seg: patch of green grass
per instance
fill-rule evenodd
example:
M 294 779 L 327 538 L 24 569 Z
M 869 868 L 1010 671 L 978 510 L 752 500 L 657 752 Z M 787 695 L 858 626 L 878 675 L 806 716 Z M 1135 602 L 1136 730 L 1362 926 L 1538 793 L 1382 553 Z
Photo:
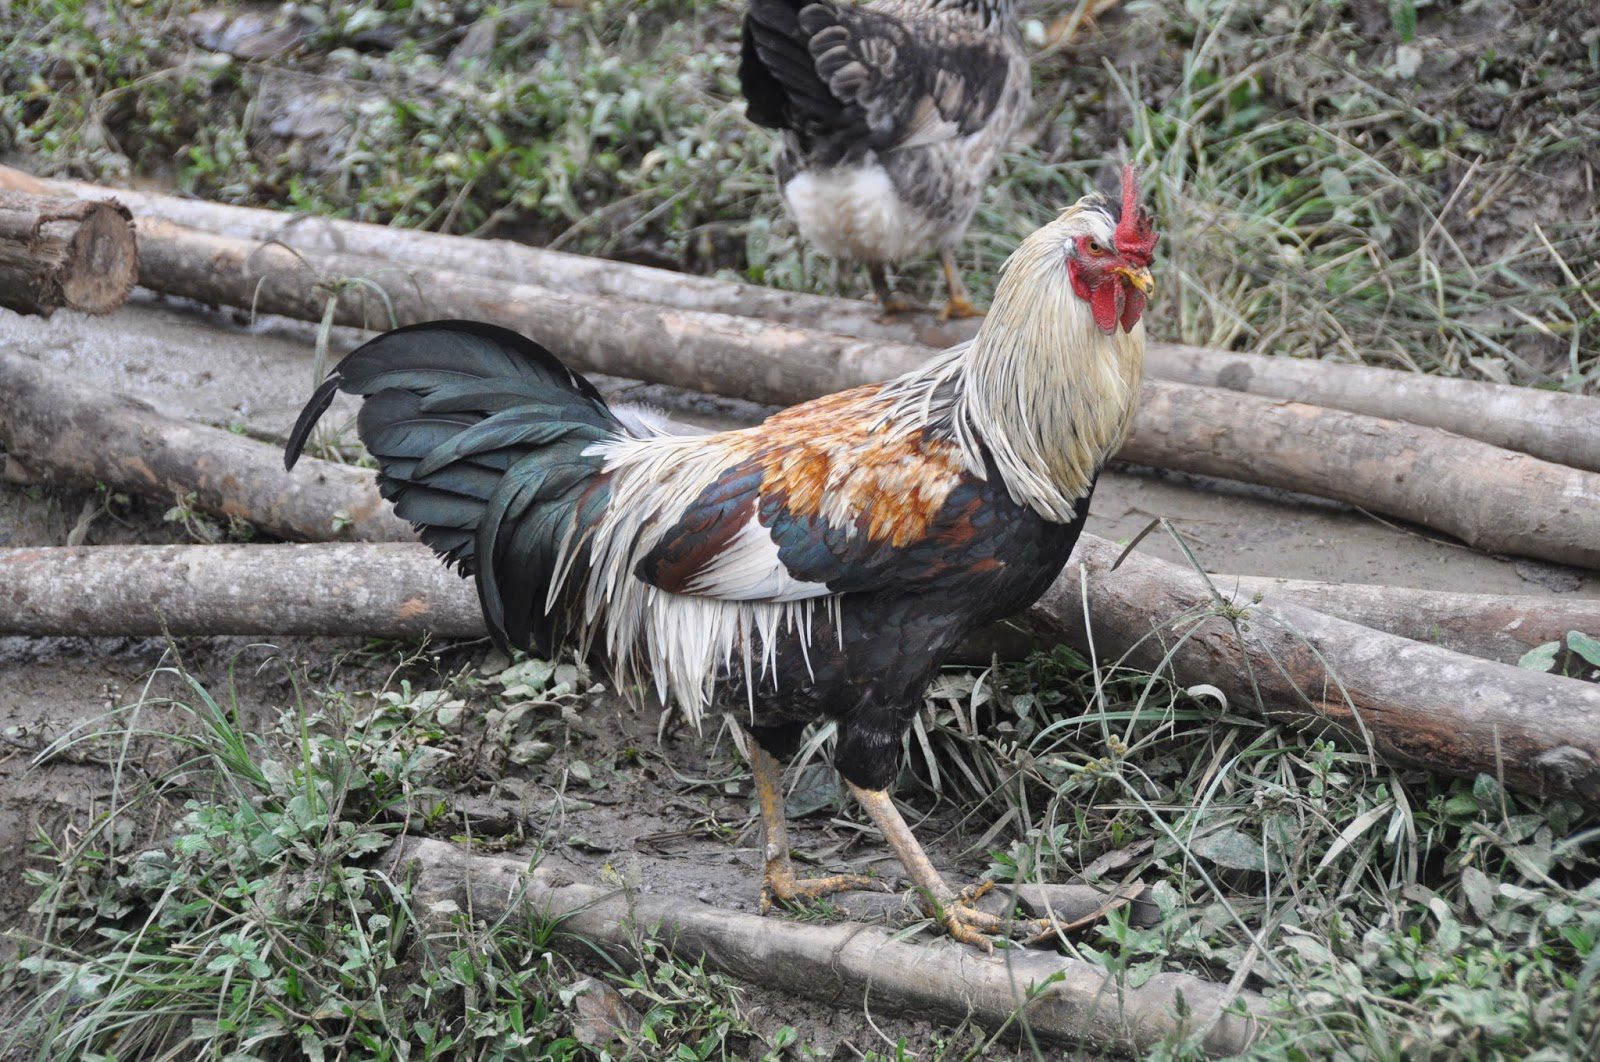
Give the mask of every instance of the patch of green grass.
M 394 879 L 380 856 L 403 832 L 450 828 L 447 788 L 468 748 L 516 762 L 534 718 L 570 706 L 577 670 L 526 660 L 488 676 L 464 672 L 437 689 L 415 690 L 406 682 L 373 697 L 300 696 L 272 733 L 260 737 L 246 729 L 230 691 L 213 692 L 175 666 L 188 695 L 170 700 L 144 699 L 62 740 L 49 753 L 94 751 L 113 765 L 118 780 L 109 811 L 81 833 L 37 837 L 29 878 L 40 890 L 35 931 L 16 936 L 22 953 L 3 973 L 19 1004 L 3 1036 L 6 1054 L 53 1058 L 175 1057 L 440 1059 L 465 1057 L 566 1059 L 607 1057 L 577 1036 L 569 986 L 578 975 L 550 946 L 559 923 L 527 913 L 487 927 L 469 920 L 419 925 L 407 882 Z M 605 976 L 644 1019 L 621 1039 L 638 1054 L 703 1059 L 746 1057 L 759 1042 L 730 982 L 641 941 L 636 967 L 611 966 Z M 133 786 L 130 756 L 161 747 L 179 756 L 177 764 L 148 786 Z M 136 822 L 172 814 L 176 825 L 141 841 Z M 143 721 L 170 712 L 179 718 L 174 732 L 149 730 Z M 480 732 L 468 727 L 468 698 L 486 719 Z
M 1274 1058 L 1349 1057 L 1589 1058 L 1600 1044 L 1600 864 L 1593 847 L 1596 817 L 1575 803 L 1513 795 L 1490 776 L 1455 779 L 1381 765 L 1360 751 L 1268 722 L 1200 687 L 1190 690 L 1107 661 L 1093 665 L 1065 646 L 1023 665 L 977 675 L 954 672 L 941 678 L 907 748 L 912 778 L 959 812 L 965 834 L 990 855 L 990 874 L 1002 881 L 1061 881 L 1079 875 L 1111 885 L 1142 880 L 1162 916 L 1154 927 L 1138 928 L 1119 910 L 1070 949 L 1133 987 L 1164 971 L 1184 971 L 1264 993 L 1279 1006 L 1255 1055 Z M 1175 1044 L 1175 1057 L 1199 1056 L 1194 1044 Z
M 1593 54 L 1546 55 L 1551 46 L 1537 26 L 1517 26 L 1499 40 L 1509 67 L 1565 102 L 1549 107 L 1511 92 L 1490 110 L 1466 57 L 1476 54 L 1475 38 L 1454 39 L 1446 18 L 1423 23 L 1432 36 L 1421 73 L 1397 74 L 1394 40 L 1360 24 L 1355 5 L 1341 3 L 1159 2 L 1127 4 L 1124 53 L 1138 48 L 1138 63 L 1040 65 L 1035 72 L 1045 110 L 1033 150 L 1016 156 L 979 220 L 979 273 L 990 275 L 1017 238 L 1094 180 L 1112 180 L 1116 155 L 1140 164 L 1162 235 L 1156 268 L 1161 290 L 1148 322 L 1157 339 L 1596 392 L 1600 387 L 1600 229 L 1594 198 L 1559 176 L 1600 160 L 1600 63 Z M 1452 62 L 1442 84 L 1423 75 Z

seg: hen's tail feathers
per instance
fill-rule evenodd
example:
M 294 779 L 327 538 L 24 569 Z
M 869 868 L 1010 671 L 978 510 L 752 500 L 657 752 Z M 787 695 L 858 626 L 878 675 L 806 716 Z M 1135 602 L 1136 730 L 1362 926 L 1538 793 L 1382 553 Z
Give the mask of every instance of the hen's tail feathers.
M 739 74 L 743 93 L 747 101 L 747 115 L 753 122 L 771 128 L 793 130 L 807 140 L 834 132 L 849 124 L 848 108 L 830 90 L 818 72 L 810 47 L 811 34 L 801 25 L 800 10 L 814 5 L 812 0 L 751 0 L 744 20 Z
M 376 338 L 346 357 L 314 394 L 297 421 L 286 447 L 286 467 L 292 468 L 317 421 L 339 391 L 364 396 L 357 422 L 359 436 L 379 464 L 379 490 L 437 553 L 475 577 L 489 630 L 499 644 L 550 651 L 563 633 L 550 590 L 559 561 L 581 545 L 583 530 L 593 526 L 610 494 L 602 474 L 604 459 L 590 449 L 625 432 L 594 387 L 539 345 L 510 330 L 475 322 L 441 321 L 401 328 Z

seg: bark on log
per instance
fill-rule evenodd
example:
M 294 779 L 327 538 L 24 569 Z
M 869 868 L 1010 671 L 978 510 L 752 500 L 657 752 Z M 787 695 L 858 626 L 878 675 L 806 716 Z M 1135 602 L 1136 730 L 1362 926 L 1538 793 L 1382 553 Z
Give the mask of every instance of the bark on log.
M 1159 973 L 1137 988 L 1121 986 L 1100 967 L 1043 950 L 1004 950 L 990 957 L 954 943 L 919 944 L 898 940 L 884 929 L 856 924 L 812 925 L 715 908 L 689 898 L 640 893 L 578 883 L 507 857 L 475 856 L 443 841 L 407 839 L 393 847 L 386 859 L 396 878 L 413 877 L 413 908 L 421 919 L 436 922 L 461 915 L 489 923 L 524 912 L 558 923 L 556 943 L 587 955 L 596 944 L 618 958 L 633 954 L 639 936 L 654 937 L 679 956 L 764 987 L 841 1006 L 957 1021 L 971 1020 L 986 1031 L 996 1032 L 1019 1009 L 1036 1037 L 1141 1057 L 1159 1044 L 1198 1034 L 1208 1054 L 1221 1056 L 1242 1053 L 1255 1036 L 1269 1004 L 1248 990 L 1230 999 L 1224 987 L 1186 974 Z
M 432 267 L 585 295 L 622 298 L 685 310 L 720 313 L 799 325 L 826 332 L 941 349 L 970 337 L 977 329 L 975 320 L 941 322 L 930 312 L 887 320 L 874 302 L 817 296 L 545 249 L 505 240 L 472 238 L 291 212 L 229 205 L 143 191 L 112 189 L 73 180 L 34 181 L 61 195 L 117 195 L 138 215 L 254 242 L 276 242 L 306 252 L 355 254 L 394 264 L 427 263 Z M 0 187 L 8 170 L 0 166 Z
M 1242 643 L 1224 619 L 1205 619 L 1170 661 L 1179 682 L 1217 685 L 1236 704 L 1253 705 L 1258 687 L 1268 712 L 1303 725 L 1337 725 L 1358 737 L 1369 732 L 1377 751 L 1399 762 L 1454 774 L 1500 773 L 1522 791 L 1568 793 L 1600 806 L 1600 687 L 1493 663 L 1329 617 L 1275 594 L 1260 604 L 1217 579 L 1225 603 L 1243 610 L 1247 629 Z M 0 550 L 0 634 L 52 635 L 269 635 L 482 636 L 483 628 L 473 587 L 439 565 L 424 546 L 136 546 Z M 1108 570 L 1120 550 L 1102 539 L 1085 535 L 1068 570 L 1032 613 L 1050 634 L 1088 651 L 1078 584 L 1087 572 L 1093 632 L 1102 659 L 1128 652 L 1131 663 L 1149 670 L 1163 669 L 1165 648 L 1189 628 L 1178 620 L 1205 615 L 1214 602 L 1198 576 L 1176 566 L 1133 555 L 1115 572 Z M 1551 641 L 1582 621 L 1570 612 L 1557 621 L 1538 617 L 1536 604 L 1527 619 L 1550 624 Z M 1470 615 L 1469 636 L 1504 618 L 1492 609 L 1489 617 Z
M 0 550 L 0 634 L 34 636 L 336 636 L 477 638 L 486 633 L 474 585 L 446 568 L 419 542 L 381 544 L 43 547 Z
M 0 550 L 0 635 L 154 636 L 166 632 L 176 635 L 309 636 L 356 634 L 392 638 L 485 636 L 474 585 L 444 568 L 426 546 L 372 544 L 46 547 Z M 1600 633 L 1600 599 L 1575 597 L 1508 597 L 1217 575 L 1211 579 L 1233 602 L 1298 605 L 1401 637 L 1508 664 L 1532 646 L 1559 640 L 1570 630 Z M 1065 606 L 1059 594 L 1027 614 L 1021 625 L 1003 624 L 973 633 L 956 653 L 957 662 L 984 665 L 994 658 L 1017 660 L 1082 626 L 1075 616 L 1051 612 Z
M 1118 456 L 1123 460 L 1316 494 L 1442 531 L 1485 552 L 1510 553 L 1600 570 L 1600 474 L 1559 465 L 1436 429 L 1395 421 L 1384 421 L 1340 410 L 1151 380 L 1143 390 L 1135 428 Z
M 722 314 L 710 314 L 546 289 L 451 271 L 402 269 L 357 256 L 298 252 L 141 219 L 142 283 L 159 291 L 312 320 L 322 319 L 331 283 L 360 276 L 388 293 L 383 304 L 362 285 L 346 289 L 337 306 L 338 323 L 387 326 L 391 310 L 399 324 L 449 317 L 485 320 L 516 329 L 549 346 L 577 368 L 784 405 L 896 375 L 922 362 L 930 352 L 921 346 L 883 344 Z M 1476 547 L 1600 569 L 1600 475 L 1559 466 L 1434 429 L 1209 388 L 1148 380 L 1132 434 L 1120 457 L 1136 462 L 1259 483 L 1345 501 L 1452 534 Z
M 1218 351 L 1182 345 L 1152 343 L 1147 354 L 1147 371 L 1157 378 L 1328 407 L 1440 429 L 1574 468 L 1600 472 L 1600 398 L 1354 365 Z
M 208 513 L 246 520 L 279 537 L 314 540 L 394 541 L 415 538 L 379 495 L 371 471 L 318 460 L 291 475 L 283 471 L 280 447 L 162 415 L 136 399 L 77 387 L 69 377 L 24 356 L 0 351 L 0 444 L 36 473 L 47 473 L 55 480 L 90 485 L 97 483 L 171 502 L 193 494 L 195 508 Z
M 133 288 L 139 269 L 134 229 L 129 211 L 118 202 L 46 197 L 0 189 L 0 305 L 18 312 L 48 316 L 60 306 L 100 315 L 121 306 Z
M 683 309 L 747 316 L 855 337 L 942 347 L 972 336 L 974 321 L 939 323 L 923 314 L 907 320 L 885 320 L 872 303 L 801 294 L 536 248 L 507 241 L 474 239 L 274 210 L 246 208 L 147 192 L 115 190 L 79 181 L 42 181 L 0 166 L 0 187 L 8 175 L 24 187 L 82 196 L 119 195 L 137 214 L 251 241 L 278 241 L 303 251 L 352 253 L 393 263 L 428 262 L 434 267 L 584 294 L 619 297 Z M 1439 378 L 1387 369 L 1224 352 L 1175 344 L 1151 343 L 1147 370 L 1153 378 L 1291 400 L 1438 428 L 1572 467 L 1600 472 L 1600 399 L 1468 380 Z
M 1087 578 L 1093 642 L 1102 661 L 1117 657 L 1140 669 L 1167 671 L 1181 684 L 1209 683 L 1221 689 L 1234 707 L 1254 708 L 1258 692 L 1267 714 L 1298 726 L 1339 731 L 1389 760 L 1445 773 L 1499 775 L 1511 788 L 1540 795 L 1565 795 L 1600 807 L 1600 686 L 1481 660 L 1379 632 L 1293 604 L 1222 600 L 1241 615 L 1239 629 L 1217 613 L 1216 601 L 1197 575 L 1161 561 L 1132 554 L 1113 572 L 1118 546 L 1084 535 L 1072 563 L 1037 605 L 1061 623 L 1065 640 L 1088 652 L 1091 641 L 1081 619 L 1080 580 Z

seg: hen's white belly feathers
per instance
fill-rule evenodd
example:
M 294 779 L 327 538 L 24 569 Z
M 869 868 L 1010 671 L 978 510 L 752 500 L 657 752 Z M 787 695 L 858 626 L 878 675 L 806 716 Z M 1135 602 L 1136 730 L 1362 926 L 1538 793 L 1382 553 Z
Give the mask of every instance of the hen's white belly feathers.
M 784 199 L 804 238 L 835 258 L 866 263 L 885 263 L 915 256 L 931 248 L 940 234 L 929 219 L 899 196 L 887 171 L 872 157 L 863 164 L 820 170 L 805 170 L 795 175 L 783 188 Z

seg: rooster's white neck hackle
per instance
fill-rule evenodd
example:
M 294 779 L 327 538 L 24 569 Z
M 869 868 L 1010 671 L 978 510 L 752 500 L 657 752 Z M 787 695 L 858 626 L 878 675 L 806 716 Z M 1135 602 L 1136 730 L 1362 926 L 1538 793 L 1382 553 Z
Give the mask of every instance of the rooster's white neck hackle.
M 955 383 L 951 424 L 971 470 L 984 475 L 983 449 L 987 450 L 1013 500 L 1056 522 L 1069 522 L 1101 464 L 1119 448 L 1130 424 L 1142 375 L 1145 340 L 1142 320 L 1129 332 L 1101 333 L 1088 303 L 1073 292 L 1065 257 L 1074 240 L 1086 233 L 1110 246 L 1114 228 L 1098 197 L 1087 197 L 1026 239 L 1005 263 L 989 313 L 971 343 L 928 367 Z

